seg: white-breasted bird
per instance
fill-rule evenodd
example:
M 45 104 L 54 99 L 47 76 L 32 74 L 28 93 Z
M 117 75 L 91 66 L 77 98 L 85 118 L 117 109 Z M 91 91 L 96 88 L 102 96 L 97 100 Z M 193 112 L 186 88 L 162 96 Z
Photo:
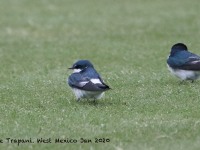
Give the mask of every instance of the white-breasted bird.
M 182 43 L 178 43 L 174 45 L 173 45 L 171 49 L 171 52 L 167 60 L 167 64 L 168 68 L 172 74 L 176 76 L 182 80 L 191 80 L 192 82 L 197 79 L 199 78 L 200 74 L 200 56 L 199 56 L 188 51 L 188 49 L 186 45 Z
M 110 89 L 110 87 L 104 83 L 102 79 L 95 69 L 91 62 L 88 60 L 78 60 L 78 61 L 74 63 L 72 67 L 68 68 L 71 69 L 73 69 L 73 73 L 69 76 L 68 81 L 69 86 L 71 87 L 78 101 L 81 99 L 94 99 L 94 100 L 102 98 L 102 97 L 104 94 L 104 92 Z

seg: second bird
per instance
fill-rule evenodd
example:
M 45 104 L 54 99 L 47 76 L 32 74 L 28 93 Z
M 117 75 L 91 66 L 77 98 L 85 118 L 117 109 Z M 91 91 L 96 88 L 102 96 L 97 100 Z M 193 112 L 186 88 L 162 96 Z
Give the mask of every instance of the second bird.
M 174 45 L 173 45 L 171 49 L 171 52 L 167 60 L 167 64 L 168 68 L 172 74 L 173 74 L 182 80 L 191 80 L 192 82 L 197 79 L 199 78 L 200 74 L 200 56 L 199 56 L 188 51 L 188 49 L 186 45 L 182 43 L 178 43 Z

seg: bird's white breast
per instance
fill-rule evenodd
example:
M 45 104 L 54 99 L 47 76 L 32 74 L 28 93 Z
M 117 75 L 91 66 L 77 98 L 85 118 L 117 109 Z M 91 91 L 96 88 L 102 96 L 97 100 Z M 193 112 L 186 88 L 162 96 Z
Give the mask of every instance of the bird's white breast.
M 172 74 L 176 76 L 182 80 L 184 80 L 188 79 L 193 80 L 197 79 L 199 75 L 198 74 L 200 73 L 193 71 L 188 70 L 174 69 L 172 68 L 168 65 L 167 64 L 168 69 Z
M 82 90 L 75 88 L 72 89 L 77 99 L 85 98 L 88 99 L 86 98 L 90 99 L 88 98 L 98 99 L 102 98 L 104 94 L 104 92 L 96 91 L 88 91 Z

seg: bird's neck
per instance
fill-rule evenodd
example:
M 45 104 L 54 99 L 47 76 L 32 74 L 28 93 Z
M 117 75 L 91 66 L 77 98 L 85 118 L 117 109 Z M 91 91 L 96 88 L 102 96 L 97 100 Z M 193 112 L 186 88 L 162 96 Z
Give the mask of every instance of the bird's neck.
M 81 69 L 73 69 L 73 73 L 78 73 L 82 71 Z

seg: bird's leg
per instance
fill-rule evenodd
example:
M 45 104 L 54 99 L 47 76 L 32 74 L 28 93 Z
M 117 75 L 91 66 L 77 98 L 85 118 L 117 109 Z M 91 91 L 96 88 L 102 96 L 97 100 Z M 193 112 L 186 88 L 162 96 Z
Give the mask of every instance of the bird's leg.
M 95 98 L 93 100 L 94 105 L 95 104 L 97 104 L 97 102 Z

